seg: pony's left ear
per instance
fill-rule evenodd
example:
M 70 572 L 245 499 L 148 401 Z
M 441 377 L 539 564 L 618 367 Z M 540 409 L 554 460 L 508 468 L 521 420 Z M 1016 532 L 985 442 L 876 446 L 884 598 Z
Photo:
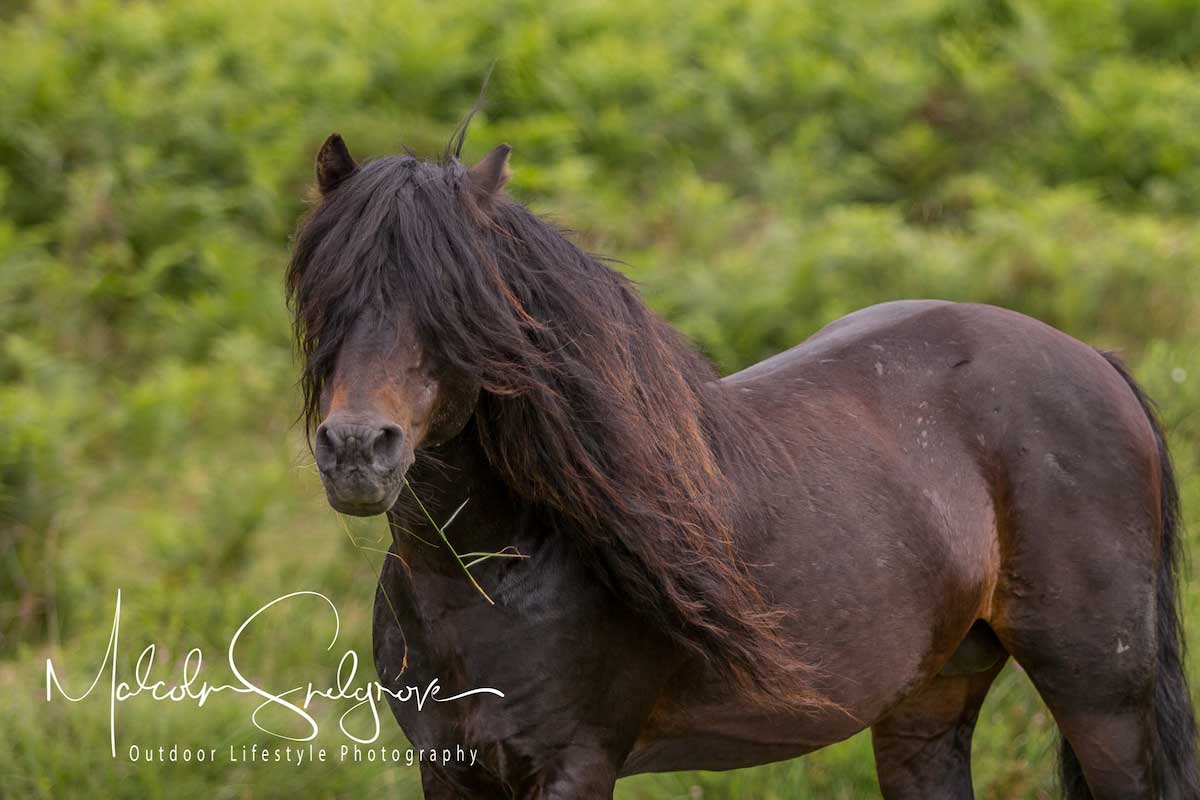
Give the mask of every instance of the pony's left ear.
M 483 159 L 468 170 L 468 179 L 473 193 L 478 201 L 488 201 L 501 191 L 510 176 L 508 158 L 512 148 L 507 144 L 500 144 L 491 151 Z
M 326 140 L 319 151 L 316 160 L 316 176 L 319 189 L 322 194 L 327 194 L 357 170 L 357 166 L 340 134 L 334 132 Z

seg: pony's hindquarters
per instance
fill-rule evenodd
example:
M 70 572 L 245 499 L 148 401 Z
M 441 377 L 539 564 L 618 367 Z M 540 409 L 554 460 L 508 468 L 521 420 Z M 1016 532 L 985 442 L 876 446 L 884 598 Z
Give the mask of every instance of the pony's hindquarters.
M 1153 706 L 1155 744 L 1153 752 L 1154 771 L 1161 796 L 1167 800 L 1192 800 L 1200 797 L 1200 770 L 1197 763 L 1196 741 L 1197 731 L 1183 661 L 1184 649 L 1183 630 L 1176 593 L 1177 572 L 1181 551 L 1180 504 L 1172 463 L 1163 433 L 1150 401 L 1120 361 L 1113 354 L 1104 353 L 1106 360 L 1118 371 L 1134 393 L 1153 427 L 1158 451 L 1160 478 L 1160 557 L 1155 604 L 1157 651 Z M 1089 796 L 1081 765 L 1069 742 L 1065 738 L 1062 743 L 1062 781 L 1069 798 L 1085 798 Z
M 1139 409 L 1122 386 L 1102 375 L 1099 382 L 1079 385 L 1073 403 L 1086 403 L 1089 413 L 1054 414 L 1051 404 L 1038 406 L 1037 427 L 1010 450 L 998 508 L 1002 561 L 992 625 L 1006 648 L 1028 674 L 1063 732 L 1062 786 L 1069 798 L 1163 798 L 1200 799 L 1193 715 L 1181 660 L 1182 633 L 1175 602 L 1178 502 L 1164 441 L 1146 398 L 1115 357 L 1104 356 L 1136 396 Z

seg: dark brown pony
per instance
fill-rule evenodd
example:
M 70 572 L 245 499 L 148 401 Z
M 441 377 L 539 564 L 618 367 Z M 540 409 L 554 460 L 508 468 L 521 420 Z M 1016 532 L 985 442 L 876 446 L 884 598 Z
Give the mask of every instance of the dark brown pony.
M 797 347 L 722 380 L 682 337 L 645 307 L 629 282 L 506 195 L 507 145 L 469 169 L 459 162 L 460 136 L 441 164 L 390 156 L 358 166 L 335 134 L 317 156 L 320 200 L 298 230 L 286 281 L 304 364 L 305 415 L 329 501 L 346 514 L 388 514 L 394 541 L 376 593 L 375 658 L 382 683 L 398 687 L 438 679 L 448 693 L 486 685 L 506 694 L 416 708 L 393 702 L 393 712 L 414 746 L 480 748 L 479 763 L 422 765 L 426 797 L 609 798 L 618 777 L 646 771 L 735 768 L 795 757 L 871 727 L 881 787 L 888 798 L 970 797 L 970 736 L 987 689 L 1010 655 L 1026 669 L 1063 732 L 1063 778 L 1070 798 L 1200 798 L 1193 716 L 1182 665 L 1182 639 L 1174 589 L 1179 543 L 1178 501 L 1164 440 L 1145 397 L 1117 361 L 1031 318 L 997 308 L 932 301 L 889 302 L 837 320 Z M 453 551 L 525 555 L 483 560 L 467 576 Z

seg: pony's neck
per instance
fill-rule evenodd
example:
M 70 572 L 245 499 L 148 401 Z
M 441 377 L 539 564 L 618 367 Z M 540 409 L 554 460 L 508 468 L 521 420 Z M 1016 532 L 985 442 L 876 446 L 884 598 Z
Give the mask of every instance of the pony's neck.
M 738 685 L 750 685 L 769 673 L 784 675 L 793 658 L 770 609 L 742 557 L 738 528 L 750 485 L 744 417 L 711 366 L 679 333 L 647 308 L 628 279 L 581 251 L 549 224 L 514 203 L 500 203 L 490 211 L 492 226 L 457 248 L 421 249 L 421 236 L 409 236 L 401 219 L 397 239 L 411 251 L 404 290 L 421 329 L 435 340 L 445 362 L 477 378 L 482 389 L 473 425 L 481 452 L 507 494 L 520 500 L 513 517 L 538 512 L 598 572 L 614 595 L 631 604 L 654 627 L 719 668 Z M 461 226 L 455 225 L 445 233 L 455 243 Z

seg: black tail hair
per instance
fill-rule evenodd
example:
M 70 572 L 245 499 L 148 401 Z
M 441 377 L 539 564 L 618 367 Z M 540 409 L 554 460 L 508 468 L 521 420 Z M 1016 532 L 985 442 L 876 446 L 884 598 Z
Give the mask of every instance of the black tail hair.
M 1158 655 L 1154 695 L 1155 743 L 1154 765 L 1160 798 L 1167 800 L 1200 800 L 1200 767 L 1197 762 L 1197 729 L 1184 667 L 1185 644 L 1176 591 L 1177 575 L 1182 559 L 1182 540 L 1180 502 L 1172 461 L 1153 402 L 1144 392 L 1121 361 L 1113 353 L 1101 352 L 1110 365 L 1119 373 L 1134 393 L 1153 428 L 1159 453 L 1161 493 L 1161 559 L 1156 602 Z M 1075 754 L 1064 738 L 1062 742 L 1060 771 L 1064 791 L 1068 800 L 1087 800 L 1091 797 Z

